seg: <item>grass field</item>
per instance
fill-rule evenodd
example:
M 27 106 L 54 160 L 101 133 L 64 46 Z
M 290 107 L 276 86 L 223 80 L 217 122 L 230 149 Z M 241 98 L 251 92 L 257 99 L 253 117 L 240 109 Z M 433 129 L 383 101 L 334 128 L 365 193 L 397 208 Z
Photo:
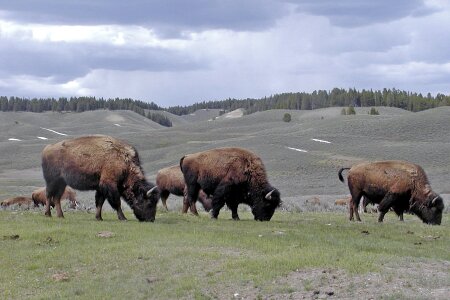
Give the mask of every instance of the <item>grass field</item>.
M 50 298 L 129 299 L 239 299 L 283 299 L 325 296 L 344 298 L 364 293 L 364 298 L 429 298 L 444 299 L 450 290 L 450 230 L 449 215 L 445 213 L 442 227 L 423 225 L 416 217 L 407 215 L 404 223 L 397 221 L 394 215 L 388 215 L 384 224 L 377 224 L 375 215 L 365 215 L 363 223 L 348 222 L 346 215 L 335 213 L 300 213 L 276 212 L 271 222 L 254 222 L 250 213 L 241 213 L 241 221 L 232 221 L 229 212 L 223 212 L 217 220 L 211 220 L 205 212 L 198 217 L 171 212 L 159 212 L 155 223 L 140 223 L 128 212 L 128 222 L 119 222 L 114 213 L 106 213 L 103 222 L 96 221 L 93 214 L 82 211 L 66 212 L 65 219 L 43 217 L 42 212 L 28 211 L 0 211 L 0 299 L 46 299 Z

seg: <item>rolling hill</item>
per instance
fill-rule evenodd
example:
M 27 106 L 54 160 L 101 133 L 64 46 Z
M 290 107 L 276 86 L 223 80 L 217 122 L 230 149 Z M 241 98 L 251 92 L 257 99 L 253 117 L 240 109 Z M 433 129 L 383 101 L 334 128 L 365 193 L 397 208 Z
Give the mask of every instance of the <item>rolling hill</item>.
M 369 108 L 357 108 L 357 115 L 340 116 L 341 107 L 335 107 L 310 111 L 272 110 L 234 118 L 218 117 L 219 112 L 215 110 L 201 110 L 190 116 L 180 117 L 165 113 L 175 125 L 169 129 L 131 111 L 93 111 L 81 113 L 28 113 L 0 112 L 0 154 L 0 199 L 30 193 L 36 187 L 45 185 L 40 168 L 40 153 L 44 146 L 66 138 L 90 134 L 108 134 L 127 141 L 138 149 L 148 178 L 154 181 L 156 172 L 161 168 L 178 163 L 182 155 L 217 147 L 234 146 L 245 147 L 255 152 L 263 159 L 271 183 L 280 190 L 286 207 L 295 206 L 312 197 L 333 201 L 338 197 L 348 194 L 348 188 L 337 179 L 337 169 L 365 160 L 403 159 L 417 163 L 423 166 L 428 175 L 434 190 L 439 193 L 450 194 L 450 136 L 450 107 L 441 107 L 416 113 L 395 108 L 379 107 L 377 116 L 368 115 Z M 86 205 L 95 205 L 90 193 L 81 195 L 87 199 Z M 291 113 L 292 121 L 288 123 L 281 121 L 285 113 Z M 449 197 L 445 195 L 447 210 Z

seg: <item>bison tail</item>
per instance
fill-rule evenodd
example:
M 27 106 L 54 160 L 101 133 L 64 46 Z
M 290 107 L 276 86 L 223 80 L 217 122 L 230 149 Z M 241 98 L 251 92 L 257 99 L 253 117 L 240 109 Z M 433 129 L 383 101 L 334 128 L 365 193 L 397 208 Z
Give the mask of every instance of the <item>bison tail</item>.
M 180 160 L 180 167 L 181 171 L 183 171 L 182 164 L 183 166 L 183 162 L 186 156 L 185 154 Z
M 338 172 L 338 176 L 340 181 L 343 182 L 344 182 L 344 177 L 343 179 L 342 173 L 344 170 L 348 170 L 351 168 L 341 168 Z

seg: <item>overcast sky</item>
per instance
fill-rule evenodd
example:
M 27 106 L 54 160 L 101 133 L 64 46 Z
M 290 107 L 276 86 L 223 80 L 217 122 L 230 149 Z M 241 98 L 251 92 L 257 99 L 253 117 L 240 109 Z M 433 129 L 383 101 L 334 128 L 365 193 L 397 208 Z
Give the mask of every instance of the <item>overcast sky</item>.
M 230 0 L 119 0 L 0 0 L 0 96 L 43 97 L 78 96 L 125 97 L 154 102 L 164 107 L 191 104 L 195 102 L 233 98 L 257 98 L 283 92 L 310 92 L 320 89 L 344 88 L 369 89 L 395 88 L 414 92 L 450 94 L 450 0 L 444 0 Z

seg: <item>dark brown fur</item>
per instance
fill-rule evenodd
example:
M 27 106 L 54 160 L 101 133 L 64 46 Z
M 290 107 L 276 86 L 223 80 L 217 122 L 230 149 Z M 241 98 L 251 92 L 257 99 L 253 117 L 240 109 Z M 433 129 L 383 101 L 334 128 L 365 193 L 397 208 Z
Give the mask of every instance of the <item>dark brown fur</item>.
M 47 199 L 46 192 L 46 187 L 42 187 L 37 189 L 32 193 L 32 199 L 36 207 L 41 205 L 45 207 Z M 66 199 L 70 201 L 70 208 L 75 208 L 79 205 L 76 199 L 76 193 L 73 189 L 68 186 L 67 186 L 62 196 L 61 195 L 61 200 L 62 200 Z M 54 207 L 54 203 L 51 203 L 51 206 Z
M 441 224 L 442 214 L 444 206 L 442 198 L 434 192 L 432 190 L 424 170 L 419 166 L 415 164 L 403 161 L 379 161 L 381 162 L 364 163 L 358 164 L 350 168 L 343 168 L 338 172 L 339 178 L 343 183 L 342 171 L 346 169 L 350 169 L 348 176 L 348 184 L 352 199 L 349 206 L 350 216 L 350 220 L 353 220 L 353 213 L 355 213 L 357 221 L 361 220 L 357 209 L 362 196 L 365 196 L 372 203 L 379 203 L 379 222 L 383 221 L 384 216 L 391 207 L 400 216 L 406 211 L 417 215 L 423 222 L 431 224 Z
M 3 200 L 0 204 L 2 206 L 9 206 L 17 204 L 19 206 L 30 206 L 33 202 L 33 200 L 29 197 L 20 196 L 16 197 L 10 198 Z
M 231 209 L 233 219 L 238 220 L 237 208 L 240 203 L 248 204 L 252 209 L 255 220 L 267 221 L 271 219 L 275 210 L 281 203 L 279 191 L 272 187 L 268 181 L 264 165 L 260 158 L 250 151 L 240 148 L 218 148 L 184 156 L 180 161 L 180 166 L 184 176 L 187 188 L 187 198 L 190 204 L 196 201 L 200 189 L 204 190 L 206 194 L 212 195 L 212 207 L 211 214 L 213 218 L 217 218 L 220 210 L 225 204 Z
M 95 190 L 96 212 L 96 218 L 102 221 L 101 212 L 105 198 L 117 212 L 118 217 L 121 221 L 126 219 L 121 209 L 120 197 L 122 197 L 132 209 L 136 217 L 141 221 L 154 221 L 159 194 L 155 185 L 148 182 L 141 167 L 138 153 L 135 148 L 112 137 L 106 136 L 86 136 L 78 138 L 66 140 L 55 144 L 46 146 L 42 153 L 42 165 L 47 191 L 47 198 L 45 214 L 51 217 L 50 203 L 54 201 L 58 217 L 63 217 L 60 202 L 61 197 L 67 185 L 77 190 Z
M 183 208 L 182 212 L 186 214 L 188 207 L 193 214 L 198 215 L 198 213 L 195 204 L 190 205 L 186 199 L 185 194 L 185 187 L 186 189 L 184 178 L 179 166 L 175 165 L 170 167 L 164 168 L 158 171 L 156 178 L 156 183 L 160 191 L 161 199 L 163 206 L 168 210 L 166 202 L 170 194 L 183 197 Z M 211 199 L 201 190 L 199 193 L 199 197 L 198 199 L 201 203 L 206 211 L 210 211 L 211 207 Z

